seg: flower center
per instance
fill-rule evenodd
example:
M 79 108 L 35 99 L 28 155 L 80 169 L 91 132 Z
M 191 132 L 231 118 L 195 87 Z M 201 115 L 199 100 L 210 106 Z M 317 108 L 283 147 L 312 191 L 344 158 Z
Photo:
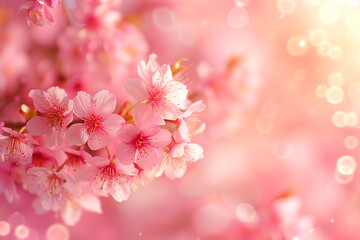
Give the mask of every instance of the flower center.
M 134 143 L 133 143 L 136 147 L 137 149 L 141 149 L 145 147 L 146 147 L 146 146 L 148 143 L 148 141 L 146 137 L 145 137 L 140 133 L 134 141 Z
M 48 187 L 46 188 L 48 195 L 56 195 L 60 193 L 61 192 L 62 184 L 66 181 L 53 174 L 47 178 L 48 183 L 47 184 Z
M 103 120 L 104 117 L 100 115 L 96 116 L 93 113 L 89 118 L 85 120 L 85 125 L 89 130 L 91 132 L 95 131 L 102 128 L 102 124 Z
M 52 126 L 57 125 L 63 125 L 63 117 L 64 119 L 63 111 L 61 110 L 54 110 L 56 111 L 46 113 L 46 116 L 50 119 L 50 123 Z

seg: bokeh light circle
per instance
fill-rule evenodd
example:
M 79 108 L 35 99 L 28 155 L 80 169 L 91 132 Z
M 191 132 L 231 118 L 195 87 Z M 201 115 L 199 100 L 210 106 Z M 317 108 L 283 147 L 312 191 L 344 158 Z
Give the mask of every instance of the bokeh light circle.
M 283 14 L 290 14 L 294 12 L 296 8 L 296 4 L 295 0 L 278 0 L 277 5 L 279 11 Z
M 18 225 L 20 226 L 17 226 L 14 233 L 17 238 L 20 239 L 25 239 L 29 236 L 30 232 L 29 228 L 27 226 L 23 225 Z
M 340 174 L 345 175 L 351 175 L 355 172 L 357 164 L 356 165 L 356 160 L 351 156 L 346 155 L 341 157 L 340 157 L 337 162 L 337 170 Z
M 230 27 L 234 29 L 241 29 L 245 27 L 249 22 L 249 15 L 246 9 L 241 7 L 233 7 L 229 12 L 227 16 L 227 22 Z
M 0 236 L 7 236 L 10 232 L 11 228 L 9 223 L 5 221 L 0 221 Z
M 301 56 L 307 53 L 309 46 L 308 47 L 308 42 L 305 36 L 301 35 L 293 35 L 288 41 L 287 46 L 287 50 L 290 55 L 295 56 Z
M 251 205 L 247 203 L 240 203 L 236 208 L 236 215 L 238 219 L 242 222 L 246 223 L 250 223 L 254 221 L 255 220 L 257 215 L 256 212 L 255 208 Z
M 328 88 L 326 92 L 326 98 L 329 103 L 334 104 L 338 104 L 342 102 L 344 98 L 344 94 L 343 89 L 337 86 L 333 86 L 329 88 Z
M 46 234 L 46 236 L 47 240 L 66 240 L 70 239 L 70 234 L 68 229 L 62 224 L 57 223 L 52 225 L 47 229 Z

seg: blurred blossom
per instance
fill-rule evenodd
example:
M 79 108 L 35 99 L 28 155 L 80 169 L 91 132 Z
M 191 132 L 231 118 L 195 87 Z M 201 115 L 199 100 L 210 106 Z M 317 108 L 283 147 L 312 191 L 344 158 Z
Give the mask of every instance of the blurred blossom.
M 322 240 L 359 240 L 359 161 L 360 68 L 360 0 L 182 0 L 22 0 L 16 1 L 0 0 L 0 239 L 66 240 L 71 239 L 135 239 L 164 240 L 173 239 Z

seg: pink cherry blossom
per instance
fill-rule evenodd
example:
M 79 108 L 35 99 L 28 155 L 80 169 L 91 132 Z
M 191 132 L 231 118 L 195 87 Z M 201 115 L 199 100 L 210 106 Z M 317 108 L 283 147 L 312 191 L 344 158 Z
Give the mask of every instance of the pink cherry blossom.
M 171 149 L 169 154 L 159 166 L 159 171 L 157 175 L 162 174 L 163 171 L 167 177 L 171 179 L 179 178 L 183 177 L 187 167 L 187 164 L 190 163 L 195 162 L 204 157 L 203 153 L 203 149 L 200 145 L 193 143 L 182 143 L 178 144 L 175 144 Z
M 116 201 L 121 202 L 127 199 L 130 195 L 130 188 L 128 182 L 129 176 L 137 174 L 137 169 L 133 166 L 125 166 L 120 163 L 117 159 L 110 160 L 106 158 L 96 156 L 96 157 L 86 159 L 85 161 L 91 166 L 83 171 L 83 179 L 89 181 L 90 185 L 93 190 L 95 194 L 102 196 L 108 196 L 109 193 Z
M 73 117 L 73 101 L 68 99 L 66 92 L 62 89 L 58 87 L 50 87 L 46 92 L 41 90 L 30 90 L 29 97 L 33 99 L 36 110 L 40 113 L 40 116 L 36 116 L 29 120 L 27 124 L 27 129 L 31 135 L 38 136 L 45 134 L 47 146 L 52 147 L 57 147 L 62 144 L 64 138 L 66 126 L 72 121 Z
M 32 167 L 27 172 L 27 176 L 26 180 L 28 192 L 34 193 L 38 195 L 40 199 L 41 207 L 45 210 L 51 210 L 56 211 L 61 209 L 69 196 L 73 195 L 76 196 L 80 196 L 81 190 L 74 180 L 67 175 L 61 172 L 57 172 L 41 167 Z
M 123 164 L 128 165 L 135 163 L 141 167 L 141 168 L 149 170 L 157 164 L 161 159 L 164 149 L 171 141 L 171 133 L 167 130 L 155 125 L 147 125 L 140 128 L 131 124 L 127 124 L 120 128 L 117 134 L 118 138 L 120 141 L 116 154 L 118 158 Z
M 87 142 L 90 149 L 95 150 L 101 149 L 108 145 L 111 137 L 115 137 L 117 131 L 125 120 L 120 115 L 111 113 L 115 110 L 116 104 L 116 100 L 115 95 L 106 90 L 104 90 L 97 93 L 94 97 L 82 91 L 78 93 L 74 100 L 74 111 L 75 115 L 84 120 L 84 123 L 76 123 L 71 126 L 68 131 L 66 137 L 68 145 L 81 145 Z
M 189 106 L 182 114 L 182 116 L 177 120 L 177 124 L 178 128 L 177 129 L 174 133 L 174 138 L 177 143 L 186 142 L 190 142 L 192 137 L 193 137 L 199 134 L 205 130 L 205 123 L 201 122 L 198 117 L 198 113 L 202 112 L 205 108 L 206 106 L 201 102 L 203 101 L 197 101 Z
M 22 164 L 29 164 L 32 162 L 33 146 L 39 143 L 33 139 L 31 135 L 27 134 L 22 134 L 15 131 L 9 128 L 3 127 L 2 129 L 3 133 L 0 136 L 0 161 L 8 161 L 17 163 Z
M 188 91 L 186 85 L 172 79 L 172 73 L 169 65 L 164 65 L 152 75 L 152 85 L 148 85 L 145 81 L 138 79 L 128 79 L 124 86 L 125 90 L 138 102 L 140 102 L 133 110 L 133 117 L 136 123 L 143 121 L 147 121 L 159 125 L 164 125 L 165 123 L 164 119 L 169 120 L 175 120 L 181 116 L 181 111 L 179 110 L 183 107 Z
M 79 150 L 78 151 L 70 148 L 69 148 L 62 149 L 66 155 L 66 158 L 63 164 L 64 164 L 64 171 L 70 175 L 73 179 L 77 179 L 79 175 L 86 166 L 85 158 L 86 159 L 91 157 L 91 155 L 90 154 L 86 152 L 83 148 Z
M 26 18 L 28 24 L 31 25 L 33 24 L 39 26 L 43 26 L 47 24 L 50 24 L 54 22 L 53 16 L 52 15 L 47 8 L 46 4 L 42 1 L 36 0 L 27 0 L 29 1 L 25 1 L 20 7 L 18 12 L 25 11 L 27 15 Z M 54 2 L 48 0 L 45 2 Z

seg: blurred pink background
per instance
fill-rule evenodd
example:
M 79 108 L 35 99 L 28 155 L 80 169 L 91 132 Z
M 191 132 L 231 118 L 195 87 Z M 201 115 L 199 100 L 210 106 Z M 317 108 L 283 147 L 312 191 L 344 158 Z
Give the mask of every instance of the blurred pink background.
M 356 0 L 189 0 L 122 0 L 121 15 L 123 21 L 135 24 L 147 44 L 137 58 L 128 61 L 122 77 L 134 77 L 138 60 L 147 58 L 147 53 L 156 53 L 160 63 L 171 63 L 186 56 L 190 65 L 185 74 L 194 99 L 204 99 L 207 107 L 200 117 L 207 125 L 206 132 L 195 140 L 204 147 L 205 158 L 189 166 L 185 176 L 177 181 L 162 177 L 133 193 L 127 201 L 118 204 L 111 198 L 102 198 L 103 215 L 85 212 L 76 226 L 65 226 L 59 217 L 52 213 L 37 215 L 31 206 L 31 202 L 16 201 L 12 204 L 7 203 L 4 195 L 0 195 L 0 221 L 13 222 L 10 234 L 0 239 L 19 239 L 15 233 L 16 219 L 30 228 L 28 239 L 49 239 L 46 234 L 54 223 L 59 229 L 58 239 L 102 239 L 199 240 L 203 239 L 292 240 L 314 239 L 357 240 L 360 235 L 359 175 L 356 169 L 358 158 L 360 90 L 360 34 L 360 2 Z M 1 0 L 0 5 L 0 36 L 0 56 L 0 94 L 26 92 L 36 80 L 26 79 L 24 84 L 13 85 L 6 80 L 8 75 L 29 71 L 27 61 L 53 54 L 42 49 L 54 49 L 65 36 L 64 29 L 65 20 L 61 8 L 55 10 L 55 25 L 42 27 L 27 26 L 23 15 L 15 15 L 18 3 Z M 43 79 L 51 79 L 56 67 L 50 63 L 41 74 Z M 118 87 L 116 82 L 109 85 L 91 85 L 93 89 Z M 119 88 L 116 93 L 121 97 L 123 90 Z M 8 109 L 2 105 L 2 115 Z M 20 190 L 21 197 L 29 194 Z M 18 63 L 11 66 L 9 59 Z

